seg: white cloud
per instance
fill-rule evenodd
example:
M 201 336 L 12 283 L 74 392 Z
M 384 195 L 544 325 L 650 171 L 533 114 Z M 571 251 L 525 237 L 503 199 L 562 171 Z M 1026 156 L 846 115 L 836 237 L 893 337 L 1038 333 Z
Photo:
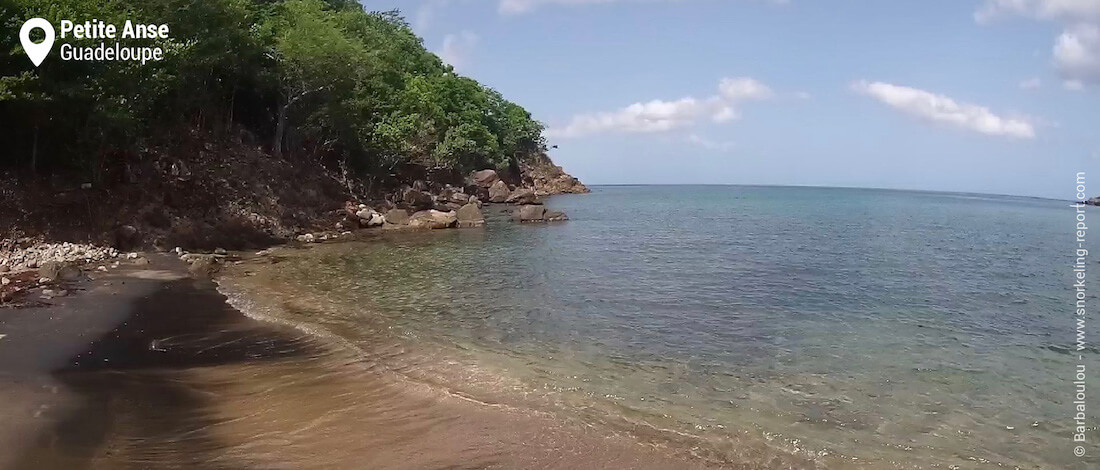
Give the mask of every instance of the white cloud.
M 1067 87 L 1071 87 L 1070 82 L 1081 83 L 1100 84 L 1100 26 L 1092 24 L 1077 24 L 1066 29 L 1058 38 L 1053 48 L 1054 61 L 1060 74 L 1067 82 Z
M 735 143 L 726 141 L 714 141 L 700 136 L 696 134 L 689 134 L 685 140 L 689 143 L 708 150 L 722 151 L 724 152 L 733 150 L 736 146 Z
M 987 22 L 1004 16 L 1023 16 L 1037 19 L 1078 21 L 1090 19 L 1100 20 L 1100 1 L 1094 0 L 987 0 L 975 13 L 975 19 L 979 22 Z
M 927 121 L 956 127 L 994 136 L 1002 136 L 1018 138 L 1035 138 L 1035 127 L 1029 119 L 1018 117 L 1004 117 L 996 115 L 984 106 L 957 102 L 949 97 L 918 89 L 880 82 L 859 81 L 852 85 L 854 89 L 905 113 Z
M 1042 83 L 1040 78 L 1035 77 L 1023 80 L 1018 84 L 1019 88 L 1029 90 L 1033 89 L 1037 89 L 1041 87 Z
M 735 101 L 745 99 L 765 99 L 772 96 L 772 92 L 770 88 L 754 79 L 746 77 L 740 77 L 738 78 L 725 78 L 720 81 L 719 88 L 719 92 L 722 97 L 728 100 Z
M 478 41 L 477 35 L 469 31 L 464 31 L 459 34 L 449 34 L 444 37 L 442 49 L 438 55 L 445 62 L 460 71 L 468 67 L 476 45 Z
M 1063 24 L 1063 31 L 1056 40 L 1052 50 L 1053 62 L 1067 89 L 1080 89 L 1089 84 L 1095 85 L 1100 84 L 1100 0 L 987 0 L 974 14 L 976 21 L 983 24 L 1002 17 L 1019 16 L 1039 20 L 1059 22 Z
M 571 138 L 609 132 L 640 133 L 654 133 L 689 127 L 708 119 L 714 122 L 727 122 L 740 117 L 735 106 L 740 102 L 752 99 L 765 99 L 771 96 L 771 89 L 754 79 L 744 77 L 723 79 L 719 84 L 719 94 L 701 99 L 687 97 L 673 101 L 655 100 L 635 103 L 615 111 L 575 115 L 566 126 L 549 128 L 546 133 L 548 137 Z

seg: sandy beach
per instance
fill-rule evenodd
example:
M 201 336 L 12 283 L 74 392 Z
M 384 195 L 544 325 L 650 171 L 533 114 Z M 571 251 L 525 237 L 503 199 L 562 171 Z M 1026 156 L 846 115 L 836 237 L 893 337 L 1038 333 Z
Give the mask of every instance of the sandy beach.
M 426 384 L 399 380 L 292 328 L 255 321 L 229 306 L 212 282 L 191 280 L 174 258 L 151 256 L 152 265 L 122 268 L 75 286 L 76 293 L 41 308 L 7 309 L 0 320 L 0 395 L 7 405 L 0 410 L 0 469 L 136 468 L 690 468 L 697 464 L 622 436 L 614 436 L 557 420 L 552 416 L 499 404 L 479 402 Z

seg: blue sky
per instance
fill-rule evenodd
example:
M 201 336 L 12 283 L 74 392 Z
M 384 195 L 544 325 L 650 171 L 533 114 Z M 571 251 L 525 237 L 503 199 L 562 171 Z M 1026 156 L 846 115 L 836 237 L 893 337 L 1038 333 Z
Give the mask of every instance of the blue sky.
M 553 159 L 589 184 L 666 183 L 779 184 L 875 187 L 984 192 L 1070 198 L 1076 171 L 1086 171 L 1096 181 L 1091 192 L 1100 195 L 1100 0 L 926 0 L 916 1 L 786 0 L 363 0 L 369 10 L 400 8 L 429 47 L 463 73 L 495 88 L 527 109 L 548 126 Z

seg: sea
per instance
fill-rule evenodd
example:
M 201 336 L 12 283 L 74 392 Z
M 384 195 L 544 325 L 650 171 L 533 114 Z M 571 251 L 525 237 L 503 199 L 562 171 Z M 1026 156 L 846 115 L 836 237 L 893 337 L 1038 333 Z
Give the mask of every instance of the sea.
M 869 189 L 761 186 L 594 186 L 591 194 L 553 196 L 547 206 L 568 213 L 569 222 L 533 225 L 510 222 L 503 206 L 486 206 L 489 222 L 484 228 L 378 235 L 359 240 L 279 249 L 269 259 L 233 266 L 219 284 L 231 303 L 255 318 L 293 328 L 329 349 L 345 351 L 337 360 L 303 362 L 299 368 L 357 367 L 477 404 L 532 414 L 602 435 L 613 435 L 694 463 L 732 468 L 1098 468 L 1100 448 L 1086 443 L 1087 456 L 1074 456 L 1075 398 L 1079 385 L 1100 394 L 1097 346 L 1078 347 L 1074 284 L 1078 251 L 1076 210 L 1069 201 L 997 195 Z M 322 380 L 310 394 L 310 403 L 341 402 L 336 418 L 356 406 L 369 408 L 377 393 L 358 396 L 352 386 L 327 396 Z M 482 448 L 433 463 L 441 466 L 494 465 L 492 452 Z M 1084 259 L 1082 272 L 1100 271 L 1100 250 Z M 1089 310 L 1100 303 L 1091 289 L 1083 295 Z M 1091 440 L 1100 437 L 1092 417 L 1085 425 Z M 1089 207 L 1085 213 L 1100 228 L 1100 213 Z M 415 414 L 393 412 L 394 425 Z M 1076 380 L 1079 364 L 1088 366 L 1086 379 Z M 1081 246 L 1093 250 L 1099 231 Z

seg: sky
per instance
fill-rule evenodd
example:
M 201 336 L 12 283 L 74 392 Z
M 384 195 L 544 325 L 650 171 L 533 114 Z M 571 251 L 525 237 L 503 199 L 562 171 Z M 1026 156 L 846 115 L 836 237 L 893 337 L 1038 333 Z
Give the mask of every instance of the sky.
M 405 0 L 361 0 L 368 10 L 400 9 L 427 46 L 460 72 L 500 91 L 544 122 L 553 160 L 587 184 L 765 184 L 869 187 L 955 191 L 1073 198 L 1077 171 L 1085 171 L 1094 195 L 1100 195 L 1100 0 Z

